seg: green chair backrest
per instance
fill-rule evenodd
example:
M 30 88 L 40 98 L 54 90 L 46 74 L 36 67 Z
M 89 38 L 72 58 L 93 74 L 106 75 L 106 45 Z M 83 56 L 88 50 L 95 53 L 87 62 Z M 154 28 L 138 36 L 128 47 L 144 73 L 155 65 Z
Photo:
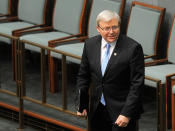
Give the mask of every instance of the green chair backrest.
M 168 61 L 174 63 L 175 63 L 175 16 L 174 18 L 171 30 L 169 39 L 168 48 Z
M 18 16 L 20 20 L 26 21 L 30 23 L 37 24 L 42 24 L 44 23 L 44 19 L 45 5 L 47 0 L 19 0 L 18 11 Z
M 80 33 L 81 23 L 83 18 L 82 14 L 83 14 L 85 8 L 84 5 L 86 4 L 86 0 L 57 0 L 56 3 L 53 16 L 53 26 L 56 30 L 70 34 L 76 34 Z
M 0 14 L 8 14 L 9 12 L 9 0 L 0 0 Z
M 162 10 L 160 10 L 157 8 L 152 8 L 139 5 L 135 4 L 137 5 L 132 5 L 127 30 L 127 35 L 141 44 L 143 48 L 144 55 L 155 55 L 156 53 L 157 42 L 159 31 L 159 26 L 162 17 L 161 16 Z

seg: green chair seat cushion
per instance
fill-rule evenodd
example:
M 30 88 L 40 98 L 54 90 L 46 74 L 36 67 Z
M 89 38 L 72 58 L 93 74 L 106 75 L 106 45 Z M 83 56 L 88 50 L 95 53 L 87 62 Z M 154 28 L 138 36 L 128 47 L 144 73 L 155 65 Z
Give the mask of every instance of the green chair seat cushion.
M 0 26 L 0 33 L 2 33 L 6 34 L 11 35 L 13 30 L 19 29 L 32 26 L 34 25 L 29 23 L 23 22 L 9 22 L 7 23 L 1 23 Z
M 64 51 L 63 52 L 78 56 L 79 56 L 81 57 L 83 52 L 84 44 L 82 41 L 81 43 L 71 44 L 64 45 L 58 46 L 54 49 L 56 49 L 60 51 Z M 67 61 L 78 64 L 80 64 L 81 60 L 79 59 L 78 59 L 71 57 L 68 56 L 66 57 Z M 51 56 L 56 58 L 61 59 L 62 57 L 62 55 L 58 53 L 52 52 L 51 51 Z
M 14 30 L 28 27 L 29 27 L 34 25 L 29 23 L 23 22 L 10 22 L 6 23 L 1 23 L 0 26 L 0 33 L 8 35 L 12 36 L 10 35 L 12 35 L 12 31 L 14 31 Z M 7 42 L 5 43 L 11 44 L 11 40 L 8 38 L 0 36 L 0 41 Z
M 166 76 L 170 74 L 175 73 L 175 64 L 163 64 L 165 65 L 161 65 L 153 66 L 145 67 L 145 76 L 148 76 L 156 79 L 161 80 L 161 84 L 165 84 L 166 82 Z M 155 82 L 153 82 L 149 80 L 145 80 L 145 85 L 152 86 L 152 87 L 156 87 L 156 86 Z
M 21 37 L 20 36 L 20 40 L 25 40 L 36 43 L 43 46 L 48 46 L 48 42 L 51 40 L 52 40 L 64 37 L 70 36 L 71 35 L 66 33 L 54 31 L 52 32 L 47 32 L 41 33 L 31 34 L 25 35 Z M 35 51 L 36 52 L 40 52 L 40 48 L 36 46 L 28 45 L 30 44 L 25 44 L 25 48 L 29 50 Z

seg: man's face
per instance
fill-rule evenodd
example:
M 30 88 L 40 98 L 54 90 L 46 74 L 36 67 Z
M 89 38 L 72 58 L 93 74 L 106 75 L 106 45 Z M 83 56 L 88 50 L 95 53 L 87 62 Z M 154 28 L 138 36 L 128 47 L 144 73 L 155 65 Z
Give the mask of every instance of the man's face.
M 111 43 L 117 40 L 120 32 L 120 29 L 118 21 L 115 17 L 114 19 L 113 19 L 107 22 L 101 21 L 100 20 L 98 27 L 97 25 L 97 30 L 106 41 L 106 42 Z

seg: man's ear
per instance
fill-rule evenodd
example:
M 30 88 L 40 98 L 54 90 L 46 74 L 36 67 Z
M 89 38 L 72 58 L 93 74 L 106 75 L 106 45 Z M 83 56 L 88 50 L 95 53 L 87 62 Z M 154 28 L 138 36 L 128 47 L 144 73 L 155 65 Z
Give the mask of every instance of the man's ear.
M 100 33 L 100 30 L 98 26 L 96 26 L 97 31 Z

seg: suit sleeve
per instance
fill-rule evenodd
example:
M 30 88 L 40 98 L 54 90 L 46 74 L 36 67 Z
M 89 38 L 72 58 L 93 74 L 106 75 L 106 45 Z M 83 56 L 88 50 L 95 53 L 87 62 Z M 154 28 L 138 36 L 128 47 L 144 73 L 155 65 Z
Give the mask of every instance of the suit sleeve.
M 82 56 L 79 72 L 77 78 L 77 97 L 78 97 L 77 101 L 78 111 L 81 112 L 84 110 L 82 109 L 88 109 L 89 97 L 89 92 L 88 94 L 89 89 L 90 77 L 89 65 L 87 55 L 87 48 L 86 44 L 87 46 L 86 41 L 85 43 Z
M 131 54 L 130 65 L 130 90 L 125 103 L 124 107 L 122 109 L 121 114 L 128 117 L 132 118 L 137 114 L 138 114 L 140 108 L 139 108 L 141 104 L 141 98 L 142 92 L 144 85 L 144 58 L 143 51 L 141 45 L 137 45 L 134 49 L 132 55 Z

